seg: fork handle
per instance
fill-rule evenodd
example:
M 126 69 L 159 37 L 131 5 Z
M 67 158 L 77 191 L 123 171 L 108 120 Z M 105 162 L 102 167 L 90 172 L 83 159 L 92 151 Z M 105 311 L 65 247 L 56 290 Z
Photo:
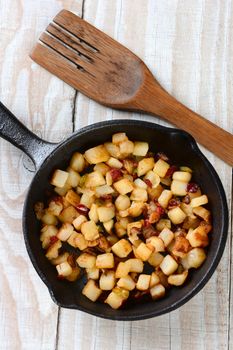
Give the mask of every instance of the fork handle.
M 233 167 L 233 135 L 189 109 L 179 102 L 169 94 L 156 82 L 153 84 L 146 84 L 146 89 L 141 90 L 141 96 L 137 96 L 134 105 L 137 104 L 137 109 L 161 117 L 180 128 L 188 132 L 201 144 L 220 158 Z

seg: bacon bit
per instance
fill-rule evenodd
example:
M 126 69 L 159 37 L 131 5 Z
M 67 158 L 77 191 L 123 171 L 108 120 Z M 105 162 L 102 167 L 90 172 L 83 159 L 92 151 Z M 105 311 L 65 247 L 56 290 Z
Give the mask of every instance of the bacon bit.
M 144 181 L 148 186 L 148 187 L 152 188 L 152 184 L 150 180 L 149 179 L 145 179 Z
M 146 227 L 144 223 L 143 229 L 142 232 L 142 233 L 145 239 L 147 239 L 153 236 L 158 236 L 159 234 L 159 233 L 149 222 L 149 225 L 148 223 Z
M 156 211 L 155 211 L 150 214 L 148 219 L 150 224 L 158 222 L 160 218 L 160 213 Z
M 162 152 L 158 152 L 155 156 L 154 158 L 156 162 L 157 161 L 160 159 L 165 161 L 169 161 L 169 159 L 166 154 Z
M 113 181 L 117 181 L 121 176 L 122 178 L 122 172 L 121 170 L 116 168 L 112 168 L 110 171 L 110 174 L 113 180 Z
M 79 214 L 86 215 L 84 216 L 88 215 L 90 209 L 83 204 L 78 204 L 76 207 L 77 210 Z
M 199 190 L 199 186 L 195 183 L 189 183 L 187 186 L 187 192 L 194 193 L 195 193 Z
M 51 236 L 50 239 L 50 246 L 54 244 L 54 243 L 58 241 L 58 240 L 57 236 L 53 235 L 55 236 Z
M 66 278 L 62 275 L 59 275 L 57 276 L 58 280 L 64 280 Z
M 165 174 L 165 178 L 171 177 L 172 176 L 174 172 L 178 170 L 177 166 L 173 165 L 171 166 L 170 167 L 167 171 L 166 176 Z
M 104 195 L 100 197 L 100 199 L 105 200 L 112 200 L 112 195 L 110 194 L 106 194 L 108 195 Z
M 183 199 L 183 203 L 187 204 L 191 204 L 190 203 L 191 200 L 189 195 L 186 195 Z
M 156 203 L 156 211 L 160 216 L 164 215 L 165 211 L 163 207 L 158 203 Z
M 168 207 L 169 210 L 174 208 L 181 205 L 179 204 L 181 203 L 179 199 L 172 198 L 174 199 L 169 200 Z

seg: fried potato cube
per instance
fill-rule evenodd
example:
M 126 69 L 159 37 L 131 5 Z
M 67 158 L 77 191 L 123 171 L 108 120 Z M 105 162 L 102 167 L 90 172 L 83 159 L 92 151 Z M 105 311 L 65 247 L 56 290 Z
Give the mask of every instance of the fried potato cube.
M 123 298 L 118 295 L 114 292 L 112 291 L 108 296 L 105 301 L 105 303 L 109 305 L 110 307 L 114 309 L 118 309 L 122 304 L 124 300 Z
M 125 239 L 121 239 L 111 247 L 113 253 L 121 258 L 127 257 L 130 253 L 132 251 L 132 247 L 130 243 Z
M 184 166 L 180 166 L 180 170 L 186 172 L 188 172 L 192 174 L 192 169 L 190 167 Z
M 127 157 L 133 153 L 134 149 L 134 144 L 133 142 L 129 140 L 124 140 L 126 141 L 121 142 L 119 145 L 120 150 L 121 158 L 123 157 L 123 158 Z
M 186 268 L 184 265 L 184 261 L 186 261 L 188 266 L 187 268 L 198 268 L 202 265 L 206 258 L 206 254 L 203 248 L 193 248 L 192 250 L 188 252 L 187 256 L 183 259 L 181 261 L 184 268 Z
M 125 210 L 129 208 L 131 204 L 129 197 L 126 195 L 121 195 L 121 194 L 116 198 L 115 203 L 116 209 L 119 211 Z
M 199 207 L 194 207 L 193 209 L 193 213 L 199 217 L 200 217 L 204 220 L 208 222 L 210 221 L 210 215 L 211 217 L 210 211 L 205 208 L 201 206 L 197 206 Z
M 170 167 L 170 165 L 168 163 L 161 159 L 159 159 L 155 164 L 153 170 L 159 177 L 164 178 L 167 172 Z
M 85 152 L 84 156 L 88 162 L 88 163 L 93 164 L 95 164 L 105 162 L 110 158 L 110 156 L 107 150 L 104 145 L 100 145 L 90 149 Z
M 131 205 L 128 209 L 128 215 L 134 217 L 140 216 L 142 214 L 144 206 L 145 206 L 145 203 L 144 202 L 136 201 L 132 201 Z
M 184 273 L 178 274 L 174 274 L 169 276 L 168 279 L 168 283 L 172 285 L 179 286 L 181 286 L 185 281 L 188 275 L 188 271 L 186 270 L 184 271 L 182 272 Z
M 67 180 L 69 175 L 68 172 L 58 169 L 56 169 L 53 174 L 52 177 L 51 182 L 50 180 L 51 185 L 61 188 L 64 186 Z
M 101 185 L 103 186 L 99 186 L 95 188 L 95 193 L 97 197 L 100 197 L 108 195 L 114 193 L 114 189 L 111 186 L 107 185 Z
M 88 247 L 88 243 L 87 241 L 81 233 L 76 233 L 74 240 L 75 247 L 79 249 L 79 250 L 83 250 L 87 248 Z
M 177 270 L 178 266 L 178 265 L 174 258 L 170 255 L 166 255 L 160 265 L 160 267 L 162 271 L 165 275 L 170 275 L 174 273 Z
M 50 238 L 57 235 L 58 229 L 53 225 L 46 225 L 41 229 L 40 240 L 42 243 L 42 245 L 43 249 L 47 249 L 51 243 Z
M 150 275 L 151 279 L 150 277 L 150 283 L 149 287 L 151 288 L 160 283 L 160 280 L 158 276 L 155 272 L 152 272 L 151 277 Z
M 181 236 L 183 235 L 179 235 L 175 237 L 174 244 L 172 248 L 171 249 L 172 254 L 175 256 L 182 258 L 185 256 L 186 256 L 187 252 L 189 251 L 191 247 L 187 238 L 187 236 L 185 237 Z
M 78 152 L 75 152 L 72 156 L 70 163 L 70 166 L 73 170 L 78 172 L 79 173 L 83 171 L 85 167 L 85 160 L 82 154 Z
M 171 187 L 170 188 L 173 194 L 173 195 L 178 196 L 185 196 L 187 193 L 187 184 L 189 184 L 181 181 L 175 180 L 173 180 L 171 184 Z
M 147 142 L 143 142 L 138 141 L 134 142 L 134 146 L 133 155 L 138 156 L 146 156 L 146 155 L 148 152 L 149 148 L 149 144 Z
M 126 134 L 127 133 L 115 133 L 117 134 L 113 134 L 112 137 L 112 143 L 117 145 L 120 144 L 120 143 L 128 140 L 128 138 Z
M 93 268 L 95 265 L 97 259 L 96 256 L 92 255 L 88 253 L 82 253 L 76 260 L 76 261 L 81 268 Z
M 72 273 L 70 275 L 66 276 L 66 279 L 71 282 L 72 282 L 76 281 L 79 277 L 81 272 L 80 268 L 77 266 L 72 269 Z
M 130 291 L 134 289 L 136 285 L 136 284 L 131 276 L 127 275 L 128 276 L 122 277 L 120 278 L 117 283 L 117 286 L 125 289 Z
M 149 289 L 151 276 L 149 275 L 144 274 L 140 274 L 137 282 L 136 287 L 139 290 L 144 291 L 148 289 Z
M 100 270 L 94 266 L 95 267 L 90 268 L 86 268 L 87 278 L 89 279 L 98 280 L 99 278 Z
M 70 188 L 71 190 L 71 185 L 66 182 L 64 186 L 62 187 L 55 187 L 54 190 L 57 194 L 61 196 L 65 196 L 65 195 Z
M 81 227 L 84 222 L 87 222 L 87 218 L 83 215 L 79 215 L 72 223 L 76 230 L 79 231 L 80 231 Z
M 59 254 L 59 249 L 61 248 L 62 244 L 60 240 L 57 241 L 49 247 L 47 251 L 46 256 L 49 260 L 57 258 Z
M 206 195 L 202 195 L 202 196 L 194 198 L 191 200 L 190 204 L 192 208 L 198 207 L 208 203 L 208 197 Z
M 131 258 L 133 259 L 128 259 L 125 263 L 128 268 L 129 268 L 129 272 L 133 272 L 140 273 L 143 271 L 143 267 L 144 267 L 143 261 L 137 258 Z
M 67 208 L 63 209 L 59 216 L 58 217 L 61 222 L 65 223 L 69 223 L 71 224 L 79 215 L 78 211 L 72 206 L 68 206 Z
M 182 171 L 177 171 L 175 172 L 174 172 L 172 177 L 173 179 L 174 180 L 175 180 L 187 183 L 190 181 L 192 176 L 190 172 Z
M 63 210 L 63 206 L 62 201 L 54 199 L 56 200 L 51 200 L 49 204 L 48 210 L 47 212 L 55 216 L 58 216 L 61 212 Z M 40 219 L 44 216 L 42 215 Z
M 88 174 L 87 175 L 85 182 L 85 187 L 89 188 L 92 187 L 96 187 L 100 186 L 105 185 L 105 179 L 101 172 L 95 171 Z
M 111 219 L 111 220 L 104 222 L 103 225 L 106 231 L 107 231 L 110 235 L 114 226 L 114 220 Z
M 109 167 L 113 168 L 120 169 L 123 167 L 123 163 L 120 160 L 116 159 L 118 158 L 110 157 L 108 161 L 106 163 Z
M 95 171 L 100 172 L 104 177 L 109 170 L 110 170 L 109 166 L 105 163 L 99 163 L 95 165 L 93 169 Z
M 114 226 L 115 230 L 116 233 L 118 237 L 122 237 L 122 236 L 126 235 L 127 231 L 126 230 L 121 224 L 120 222 L 116 222 Z
M 112 290 L 114 288 L 116 280 L 114 271 L 106 271 L 102 273 L 99 280 L 99 286 L 101 290 Z
M 90 210 L 88 214 L 89 217 L 91 221 L 94 221 L 96 223 L 99 221 L 97 209 L 98 207 L 94 202 L 91 206 Z
M 128 193 L 133 191 L 134 187 L 132 182 L 128 179 L 126 178 L 124 178 L 114 183 L 114 185 L 113 185 L 117 192 L 118 192 L 122 195 L 124 195 Z
M 118 278 L 126 277 L 129 273 L 130 271 L 130 267 L 129 263 L 123 262 L 119 262 L 117 266 L 117 268 L 115 273 L 115 277 Z
M 120 158 L 120 149 L 118 145 L 112 143 L 112 142 L 108 142 L 104 144 L 105 147 L 110 155 L 115 158 L 118 159 Z
M 93 280 L 90 279 L 85 286 L 82 291 L 82 294 L 86 296 L 89 299 L 94 302 L 98 299 L 102 292 L 101 289 L 98 288 Z
M 72 268 L 68 262 L 66 261 L 56 266 L 57 271 L 59 276 L 65 276 L 63 277 L 69 276 L 72 272 Z
M 112 253 L 106 253 L 98 255 L 97 254 L 96 263 L 96 267 L 99 268 L 103 269 L 108 268 L 114 268 L 114 257 Z
M 137 177 L 134 181 L 134 183 L 137 189 L 138 188 L 144 189 L 146 190 L 148 186 L 147 185 L 142 179 L 138 178 Z
M 90 209 L 95 200 L 94 192 L 90 190 L 85 191 L 82 195 L 80 200 L 80 204 L 83 204 L 84 205 Z
M 151 182 L 152 186 L 152 188 L 154 188 L 158 187 L 158 186 L 160 183 L 160 177 L 153 171 L 151 170 L 145 175 L 144 180 L 149 180 Z
M 171 221 L 168 219 L 160 219 L 159 222 L 156 223 L 156 228 L 158 231 L 162 231 L 165 228 L 171 229 Z
M 73 226 L 69 223 L 64 223 L 58 231 L 57 236 L 57 238 L 61 240 L 62 241 L 67 241 L 69 237 L 70 237 L 74 230 Z
M 50 262 L 54 265 L 58 265 L 64 262 L 66 262 L 68 257 L 69 257 L 69 253 L 68 252 L 64 252 L 66 253 L 62 253 L 61 255 L 58 255 L 58 257 L 50 260 Z
M 47 225 L 55 225 L 57 224 L 57 220 L 56 216 L 50 213 L 48 212 L 50 211 L 46 211 L 44 215 L 43 215 L 41 219 L 42 223 L 46 224 Z
M 137 173 L 140 178 L 141 176 L 146 174 L 148 172 L 153 169 L 154 165 L 154 158 L 150 157 L 152 158 L 145 158 L 141 160 L 138 162 Z
M 166 227 L 160 232 L 160 233 L 158 237 L 159 237 L 163 240 L 165 247 L 166 247 L 171 243 L 174 238 L 174 234 L 171 230 Z
M 160 237 L 154 236 L 151 237 L 146 240 L 146 243 L 147 247 L 153 251 L 157 252 L 161 252 L 165 251 L 165 246 L 163 241 Z
M 209 242 L 208 236 L 202 227 L 203 226 L 199 226 L 195 229 L 190 229 L 186 237 L 192 247 L 204 247 L 208 246 Z
M 99 233 L 98 228 L 94 221 L 86 221 L 88 222 L 84 222 L 81 226 L 81 231 L 84 236 L 86 240 L 91 241 L 96 239 L 99 238 Z
M 146 202 L 148 198 L 147 192 L 146 189 L 140 188 L 135 188 L 131 193 L 130 199 L 134 201 Z
M 115 208 L 113 204 L 111 207 L 102 206 L 97 208 L 98 217 L 100 222 L 107 222 L 115 217 Z
M 168 190 L 163 190 L 163 191 L 159 197 L 158 200 L 159 203 L 163 208 L 167 208 L 169 202 L 173 195 L 172 191 Z
M 151 266 L 156 267 L 160 265 L 164 258 L 163 255 L 157 252 L 152 252 L 152 253 L 149 258 L 148 261 L 148 262 Z
M 149 186 L 147 189 L 148 195 L 151 200 L 157 199 L 159 197 L 163 190 L 163 188 L 161 184 L 160 184 L 155 187 L 150 188 Z
M 67 170 L 67 171 L 69 174 L 68 178 L 66 182 L 66 184 L 70 185 L 71 187 L 76 188 L 78 185 L 80 181 L 81 177 L 78 172 L 74 171 L 70 166 Z
M 80 197 L 77 193 L 72 190 L 68 190 L 67 194 L 66 192 L 65 200 L 75 207 L 77 207 L 79 205 L 80 201 Z
M 150 293 L 153 300 L 156 300 L 162 298 L 165 294 L 165 287 L 161 284 L 157 284 L 151 288 L 150 289 Z
M 147 261 L 149 258 L 152 252 L 152 250 L 148 248 L 146 244 L 142 242 L 136 249 L 136 253 L 139 258 L 143 261 Z
M 170 220 L 171 220 L 173 224 L 178 225 L 176 224 L 180 224 L 185 220 L 186 216 L 186 214 L 178 207 L 176 207 L 168 211 L 168 216 Z

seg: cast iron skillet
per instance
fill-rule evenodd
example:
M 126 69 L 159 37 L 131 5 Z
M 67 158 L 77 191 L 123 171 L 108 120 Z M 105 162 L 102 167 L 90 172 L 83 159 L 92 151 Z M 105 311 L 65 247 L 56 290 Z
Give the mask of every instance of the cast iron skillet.
M 157 316 L 171 311 L 182 305 L 201 290 L 214 272 L 223 253 L 227 237 L 228 219 L 228 212 L 225 194 L 219 178 L 213 167 L 200 151 L 194 139 L 184 131 L 163 127 L 155 124 L 137 120 L 116 120 L 103 122 L 87 126 L 71 136 L 66 140 L 58 144 L 49 143 L 38 138 L 16 119 L 4 106 L 0 103 L 0 135 L 25 152 L 35 163 L 37 170 L 30 186 L 25 202 L 23 213 L 23 229 L 25 242 L 30 259 L 41 279 L 46 284 L 55 303 L 62 307 L 80 310 L 104 318 L 116 320 L 139 320 Z M 162 150 L 173 160 L 178 164 L 189 166 L 195 170 L 194 180 L 200 184 L 208 196 L 213 217 L 213 230 L 211 234 L 211 240 L 206 261 L 199 269 L 190 274 L 188 281 L 182 288 L 172 288 L 164 299 L 142 303 L 129 304 L 127 308 L 120 310 L 114 310 L 105 304 L 91 302 L 80 293 L 84 284 L 83 280 L 72 283 L 58 280 L 56 270 L 47 260 L 39 239 L 39 223 L 36 219 L 33 208 L 35 202 L 44 200 L 46 191 L 51 187 L 48 180 L 53 170 L 58 167 L 65 168 L 73 152 L 77 150 L 81 152 L 86 149 L 109 140 L 112 134 L 121 131 L 126 132 L 130 139 L 149 141 L 151 149 L 156 152 Z

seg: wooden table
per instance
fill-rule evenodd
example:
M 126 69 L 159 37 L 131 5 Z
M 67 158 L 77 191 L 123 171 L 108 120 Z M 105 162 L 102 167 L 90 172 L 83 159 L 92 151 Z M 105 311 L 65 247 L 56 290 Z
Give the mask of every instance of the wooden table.
M 40 34 L 52 18 L 60 9 L 65 8 L 73 11 L 101 29 L 131 49 L 143 59 L 164 87 L 186 105 L 232 133 L 233 129 L 233 67 L 233 1 L 228 0 L 41 0 L 0 0 L 0 99 L 9 108 L 32 130 L 40 136 L 51 141 L 58 141 L 81 127 L 97 121 L 115 118 L 143 119 L 165 124 L 163 121 L 139 114 L 114 111 L 99 105 L 78 93 L 31 61 L 28 55 Z M 80 312 L 58 308 L 52 301 L 46 288 L 37 275 L 27 255 L 22 234 L 21 221 L 22 208 L 27 189 L 33 175 L 28 169 L 28 161 L 21 152 L 5 141 L 1 140 L 0 223 L 0 350 L 52 349 L 105 350 L 111 349 L 166 350 L 233 349 L 232 276 L 232 255 L 231 224 L 229 230 L 229 237 L 225 251 L 217 270 L 203 290 L 183 307 L 169 314 L 153 319 L 134 322 L 116 322 L 99 319 Z M 232 202 L 232 169 L 204 149 L 203 150 L 217 171 L 225 188 L 230 209 Z

